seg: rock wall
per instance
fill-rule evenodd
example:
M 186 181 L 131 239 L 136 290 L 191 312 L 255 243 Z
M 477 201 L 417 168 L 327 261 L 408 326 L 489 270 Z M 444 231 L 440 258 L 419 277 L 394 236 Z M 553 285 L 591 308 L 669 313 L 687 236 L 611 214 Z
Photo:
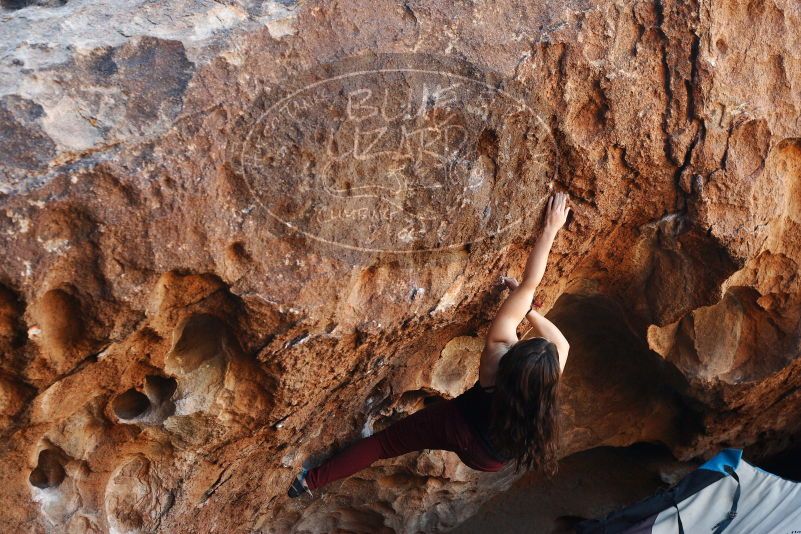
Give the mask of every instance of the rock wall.
M 567 332 L 573 348 L 564 379 L 563 455 L 593 448 L 656 441 L 683 461 L 732 444 L 758 457 L 790 447 L 801 423 L 800 309 L 801 213 L 801 8 L 793 0 L 605 0 L 454 2 L 133 1 L 111 6 L 80 0 L 3 0 L 0 15 L 0 177 L 0 434 L 0 524 L 6 532 L 426 532 L 452 528 L 514 482 L 514 472 L 472 473 L 452 453 L 430 451 L 389 461 L 327 488 L 316 501 L 290 502 L 283 493 L 296 468 L 437 399 L 453 397 L 472 383 L 484 333 L 502 296 L 495 281 L 503 274 L 518 276 L 538 230 L 544 200 L 552 189 L 568 191 L 576 213 L 555 243 L 540 295 L 548 315 Z

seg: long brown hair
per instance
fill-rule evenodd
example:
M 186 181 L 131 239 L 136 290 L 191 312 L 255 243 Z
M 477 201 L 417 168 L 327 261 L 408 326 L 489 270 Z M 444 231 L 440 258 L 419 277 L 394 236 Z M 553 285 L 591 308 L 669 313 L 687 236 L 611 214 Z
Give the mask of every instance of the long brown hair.
M 540 337 L 518 341 L 500 360 L 495 383 L 496 388 L 492 405 L 492 421 L 490 427 L 490 435 L 493 445 L 505 456 L 516 460 L 516 472 L 522 468 L 531 469 L 552 476 L 557 470 L 558 412 L 558 389 L 560 374 L 559 356 L 556 346 L 550 341 Z

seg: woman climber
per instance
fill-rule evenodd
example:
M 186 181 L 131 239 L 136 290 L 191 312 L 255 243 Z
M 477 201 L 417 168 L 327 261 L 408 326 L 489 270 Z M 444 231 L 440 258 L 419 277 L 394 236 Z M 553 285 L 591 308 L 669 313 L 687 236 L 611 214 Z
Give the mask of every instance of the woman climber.
M 490 326 L 479 362 L 479 378 L 475 385 L 454 399 L 435 403 L 354 444 L 310 471 L 304 468 L 294 479 L 288 491 L 289 497 L 297 497 L 366 468 L 376 461 L 426 449 L 453 450 L 467 466 L 480 471 L 496 472 L 512 460 L 516 469 L 533 469 L 550 475 L 556 471 L 557 451 L 558 385 L 568 354 L 569 344 L 557 327 L 531 307 L 535 293 L 544 273 L 550 249 L 558 231 L 565 223 L 570 210 L 565 193 L 557 193 L 548 199 L 544 228 L 528 258 L 522 281 L 518 284 L 514 279 L 504 278 L 503 283 L 511 291 Z M 536 337 L 518 341 L 517 326 L 525 317 Z

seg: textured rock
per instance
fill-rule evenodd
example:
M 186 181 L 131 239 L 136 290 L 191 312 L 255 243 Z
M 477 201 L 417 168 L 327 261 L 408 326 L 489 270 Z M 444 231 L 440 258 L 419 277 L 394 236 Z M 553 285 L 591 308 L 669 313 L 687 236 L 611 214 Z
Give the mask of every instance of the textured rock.
M 576 213 L 556 242 L 540 293 L 544 311 L 565 330 L 573 348 L 564 379 L 563 455 L 601 446 L 659 442 L 681 461 L 726 445 L 742 446 L 755 458 L 790 448 L 801 424 L 801 286 L 801 174 L 799 5 L 791 0 L 680 2 L 594 0 L 465 3 L 352 0 L 341 2 L 129 2 L 115 6 L 71 1 L 2 1 L 0 77 L 0 340 L 0 483 L 4 532 L 196 532 L 437 531 L 455 526 L 516 480 L 510 471 L 483 475 L 469 470 L 451 453 L 431 451 L 386 462 L 326 489 L 322 499 L 289 502 L 283 494 L 294 470 L 433 401 L 454 396 L 472 383 L 482 338 L 499 302 L 498 275 L 519 276 L 550 190 L 568 190 Z

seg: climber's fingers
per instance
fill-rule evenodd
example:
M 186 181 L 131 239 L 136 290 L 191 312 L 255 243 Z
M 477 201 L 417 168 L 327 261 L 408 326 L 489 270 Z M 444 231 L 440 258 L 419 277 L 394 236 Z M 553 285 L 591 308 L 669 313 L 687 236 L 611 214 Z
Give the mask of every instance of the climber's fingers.
M 516 289 L 519 285 L 518 281 L 512 277 L 501 276 L 500 281 L 502 285 L 511 290 Z
M 554 230 L 557 230 L 563 226 L 566 221 L 567 213 L 566 202 L 567 204 L 567 194 L 559 192 L 550 196 L 547 203 L 547 207 L 545 217 L 545 226 Z
M 555 209 L 557 214 L 562 218 L 563 222 L 565 222 L 572 208 L 568 205 L 569 199 L 567 193 L 557 193 L 558 197 Z

